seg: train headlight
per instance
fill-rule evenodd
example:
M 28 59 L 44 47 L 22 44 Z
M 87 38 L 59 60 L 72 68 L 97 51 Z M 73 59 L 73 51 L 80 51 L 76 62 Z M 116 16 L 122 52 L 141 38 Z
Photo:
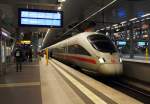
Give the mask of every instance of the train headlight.
M 122 58 L 119 59 L 120 63 L 122 63 Z
M 99 58 L 99 62 L 101 63 L 105 63 L 105 62 L 104 58 Z

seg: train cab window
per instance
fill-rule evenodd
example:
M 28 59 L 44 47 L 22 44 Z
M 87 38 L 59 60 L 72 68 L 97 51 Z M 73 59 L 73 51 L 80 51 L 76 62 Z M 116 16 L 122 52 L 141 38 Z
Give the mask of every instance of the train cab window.
M 117 51 L 114 45 L 111 40 L 107 37 L 103 35 L 92 35 L 88 37 L 88 39 L 93 47 L 98 50 L 104 52 L 111 52 L 112 53 Z
M 91 56 L 89 52 L 85 50 L 82 46 L 78 45 L 71 45 L 73 46 L 68 46 L 68 53 L 77 54 L 85 55 L 90 56 Z

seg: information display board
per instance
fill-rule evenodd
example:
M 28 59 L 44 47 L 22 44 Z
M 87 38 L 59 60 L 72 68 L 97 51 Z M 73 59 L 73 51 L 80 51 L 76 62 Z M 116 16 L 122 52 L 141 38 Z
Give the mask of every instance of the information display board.
M 147 42 L 141 41 L 139 41 L 137 45 L 139 46 L 143 46 L 147 45 Z
M 25 26 L 40 27 L 48 27 L 55 28 L 59 28 L 63 26 L 63 12 L 61 11 L 44 10 L 34 9 L 27 9 L 19 8 L 18 11 L 18 25 L 21 26 Z
M 126 41 L 117 41 L 117 45 L 122 46 L 126 45 Z

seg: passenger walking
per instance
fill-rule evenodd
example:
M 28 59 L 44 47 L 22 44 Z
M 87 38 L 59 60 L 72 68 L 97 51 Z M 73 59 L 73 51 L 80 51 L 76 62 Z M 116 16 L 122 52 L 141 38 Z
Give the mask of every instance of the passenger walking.
M 22 65 L 23 57 L 23 53 L 21 49 L 22 48 L 18 48 L 15 50 L 15 54 L 16 64 L 16 71 L 17 73 L 20 69 L 20 73 L 22 70 Z

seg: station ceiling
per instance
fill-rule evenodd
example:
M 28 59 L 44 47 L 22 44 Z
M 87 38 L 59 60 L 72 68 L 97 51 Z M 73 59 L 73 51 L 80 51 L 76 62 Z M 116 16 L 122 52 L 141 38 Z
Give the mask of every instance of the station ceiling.
M 101 8 L 113 0 L 66 0 L 66 2 L 62 3 L 63 7 L 62 6 L 62 10 L 64 13 L 64 24 L 63 28 L 59 29 L 51 29 L 50 32 L 44 42 L 45 46 L 53 44 L 55 42 L 51 40 L 53 40 L 57 41 L 58 38 L 62 36 L 65 31 L 68 30 L 68 25 L 75 23 L 77 23 L 83 20 L 94 12 Z M 19 8 L 46 9 L 51 10 L 56 10 L 59 5 L 57 1 L 58 0 L 0 0 L 0 16 L 1 20 L 6 20 L 2 22 L 4 22 L 9 31 L 15 32 L 17 31 L 30 33 L 28 32 L 38 32 L 44 34 L 46 34 L 48 28 L 22 28 L 17 26 L 17 9 Z M 105 26 L 106 26 L 121 22 L 121 21 L 128 20 L 142 14 L 150 12 L 150 8 L 149 5 L 150 1 L 148 0 L 118 0 L 115 4 L 106 9 L 102 12 L 99 13 L 95 16 L 90 19 L 91 20 L 95 21 L 97 24 L 96 28 L 99 29 Z

